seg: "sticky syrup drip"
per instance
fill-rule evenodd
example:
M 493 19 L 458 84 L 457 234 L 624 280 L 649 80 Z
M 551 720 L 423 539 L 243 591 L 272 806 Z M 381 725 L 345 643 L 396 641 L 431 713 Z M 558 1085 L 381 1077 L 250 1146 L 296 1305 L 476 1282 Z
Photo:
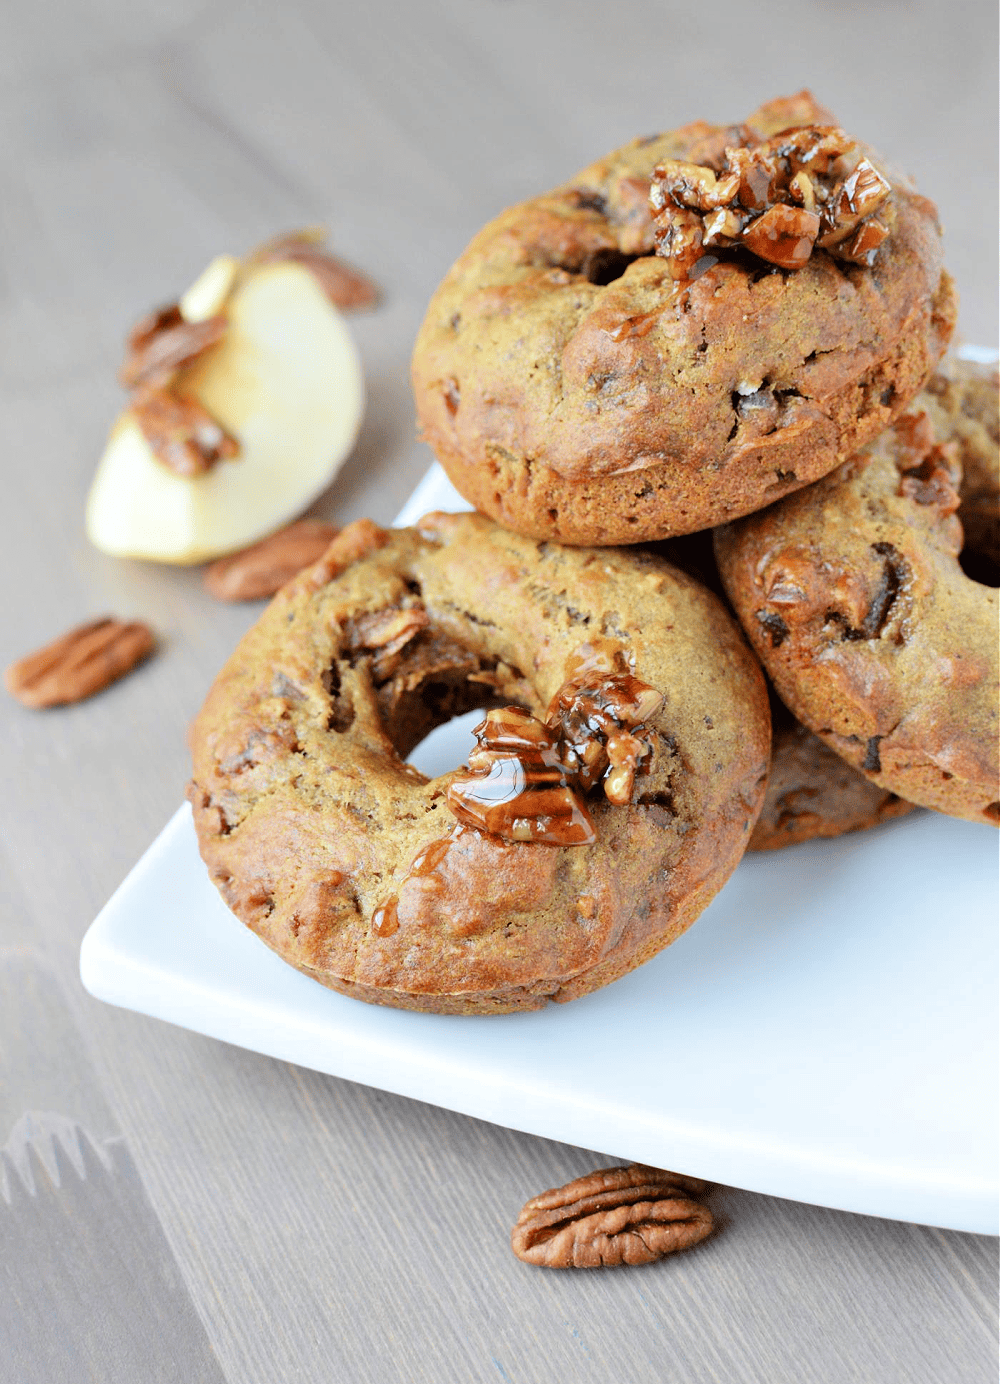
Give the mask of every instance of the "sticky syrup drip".
M 392 897 L 375 909 L 372 916 L 372 931 L 379 937 L 385 938 L 395 934 L 399 926 L 397 911 L 397 897 Z

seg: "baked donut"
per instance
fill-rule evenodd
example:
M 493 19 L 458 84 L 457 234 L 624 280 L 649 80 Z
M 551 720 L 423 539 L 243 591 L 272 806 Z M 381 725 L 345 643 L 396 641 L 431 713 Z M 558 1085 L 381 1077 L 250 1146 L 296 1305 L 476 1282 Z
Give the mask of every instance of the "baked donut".
M 573 544 L 633 543 L 687 533 L 751 512 L 827 473 L 883 430 L 922 387 L 951 335 L 957 306 L 952 281 L 943 268 L 936 208 L 840 130 L 807 92 L 767 103 L 738 127 L 698 123 L 628 144 L 554 191 L 505 211 L 476 236 L 435 292 L 417 340 L 411 366 L 417 411 L 424 437 L 461 493 L 480 510 L 518 532 Z
M 457 1013 L 507 1013 L 583 996 L 650 958 L 690 925 L 726 880 L 746 847 L 764 793 L 770 720 L 762 676 L 736 625 L 712 594 L 653 555 L 635 551 L 562 548 L 504 532 L 482 516 L 432 514 L 416 529 L 387 531 L 363 520 L 344 528 L 321 560 L 280 591 L 221 672 L 192 728 L 194 771 L 190 794 L 202 856 L 231 910 L 284 959 L 327 986 L 362 999 L 399 1007 Z M 474 707 L 490 707 L 468 766 L 429 781 L 404 758 L 433 726 Z
M 1000 823 L 1000 774 L 998 730 L 997 591 L 967 577 L 958 560 L 964 538 L 957 511 L 961 473 L 956 442 L 936 440 L 923 399 L 863 452 L 808 489 L 784 499 L 764 511 L 717 530 L 715 548 L 722 580 L 746 632 L 778 691 L 795 716 L 874 783 L 914 803 L 970 820 Z
M 967 572 L 986 585 L 1000 586 L 1000 382 L 998 367 L 947 357 L 931 378 L 919 402 L 929 415 L 936 435 L 956 443 L 962 470 L 959 513 L 965 537 L 960 561 Z
M 817 838 L 834 838 L 851 832 L 862 831 L 913 811 L 914 805 L 870 781 L 826 746 L 821 739 L 795 720 L 777 697 L 772 697 L 772 745 L 770 769 L 764 803 L 747 848 L 748 852 L 770 851 Z
M 869 828 L 912 811 L 914 805 L 871 782 L 842 759 L 794 718 L 768 683 L 772 727 L 770 764 L 764 803 L 747 847 L 748 852 L 770 851 L 816 838 L 832 838 Z M 705 531 L 665 541 L 655 547 L 660 555 L 704 585 L 729 606 L 714 557 L 712 532 Z

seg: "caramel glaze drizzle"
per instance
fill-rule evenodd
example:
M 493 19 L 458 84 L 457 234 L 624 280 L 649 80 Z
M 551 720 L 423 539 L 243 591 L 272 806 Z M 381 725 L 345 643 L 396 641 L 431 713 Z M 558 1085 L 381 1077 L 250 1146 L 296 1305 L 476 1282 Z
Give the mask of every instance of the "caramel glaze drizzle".
M 469 757 L 469 773 L 457 775 L 448 789 L 447 802 L 458 822 L 507 841 L 563 846 L 592 844 L 597 836 L 583 797 L 601 781 L 607 801 L 619 806 L 630 802 L 635 778 L 651 750 L 644 724 L 660 709 L 663 695 L 631 674 L 622 648 L 608 640 L 596 639 L 581 646 L 566 664 L 566 679 L 552 699 L 544 722 L 517 706 L 491 710 L 474 731 L 478 744 Z

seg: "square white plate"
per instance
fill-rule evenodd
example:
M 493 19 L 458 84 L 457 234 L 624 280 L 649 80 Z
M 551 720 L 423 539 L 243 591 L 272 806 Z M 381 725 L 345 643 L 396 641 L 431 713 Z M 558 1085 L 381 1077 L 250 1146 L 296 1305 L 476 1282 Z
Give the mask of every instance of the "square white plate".
M 535 1013 L 493 1017 L 444 1017 L 369 1006 L 325 989 L 285 964 L 234 918 L 208 880 L 187 807 L 179 810 L 90 927 L 81 947 L 82 982 L 97 997 L 259 1052 L 525 1131 L 760 1192 L 870 1214 L 995 1235 L 998 1227 L 997 834 L 989 828 L 921 812 L 869 832 L 745 858 L 721 894 L 684 937 L 642 968 L 592 996 Z M 424 772 L 439 773 L 466 760 L 475 713 L 436 731 L 411 758 Z M 468 509 L 435 465 L 398 518 L 405 525 L 431 508 Z

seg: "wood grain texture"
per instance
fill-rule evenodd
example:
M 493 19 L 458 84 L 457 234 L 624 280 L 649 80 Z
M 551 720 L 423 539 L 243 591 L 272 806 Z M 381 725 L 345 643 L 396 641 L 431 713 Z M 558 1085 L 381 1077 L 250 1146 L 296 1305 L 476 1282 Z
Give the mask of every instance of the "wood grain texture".
M 268 8 L 244 1 L 63 0 L 9 11 L 0 48 L 0 265 L 0 402 L 5 450 L 3 662 L 103 612 L 149 621 L 163 640 L 158 657 L 89 703 L 38 714 L 4 701 L 0 957 L 7 979 L 0 1011 L 0 1144 L 28 1110 L 55 1110 L 102 1140 L 121 1138 L 162 1236 L 162 1261 L 194 1335 L 203 1326 L 206 1366 L 235 1384 L 305 1381 L 636 1381 L 972 1384 L 995 1378 L 996 1242 L 838 1213 L 721 1188 L 711 1195 L 721 1233 L 689 1254 L 643 1269 L 554 1275 L 519 1264 L 508 1250 L 509 1227 L 526 1197 L 611 1160 L 272 1061 L 93 1002 L 78 986 L 77 947 L 87 924 L 178 803 L 188 771 L 184 731 L 210 680 L 258 608 L 221 606 L 201 590 L 200 573 L 108 559 L 83 537 L 83 497 L 120 395 L 114 379 L 126 328 L 147 307 L 174 297 L 218 251 L 239 252 L 275 231 L 321 220 L 331 227 L 333 246 L 384 286 L 384 306 L 351 322 L 364 358 L 370 406 L 356 451 L 312 512 L 339 525 L 364 513 L 388 522 L 430 461 L 415 437 L 407 358 L 429 294 L 474 231 L 505 205 L 554 184 L 630 137 L 697 117 L 737 119 L 767 97 L 805 84 L 940 202 L 948 259 L 963 295 L 961 330 L 969 341 L 995 340 L 995 10 L 982 1 L 944 8 L 924 0 L 875 8 L 850 0 L 692 6 L 557 0 L 371 0 L 365 7 L 297 0 Z M 60 1295 L 63 1364 L 49 1368 L 15 1314 L 2 1319 L 16 1346 L 0 1350 L 1 1384 L 61 1384 L 93 1296 Z M 93 1380 L 137 1384 L 121 1327 L 118 1345 L 87 1356 Z M 78 1263 L 99 1264 L 110 1215 L 83 1242 Z

